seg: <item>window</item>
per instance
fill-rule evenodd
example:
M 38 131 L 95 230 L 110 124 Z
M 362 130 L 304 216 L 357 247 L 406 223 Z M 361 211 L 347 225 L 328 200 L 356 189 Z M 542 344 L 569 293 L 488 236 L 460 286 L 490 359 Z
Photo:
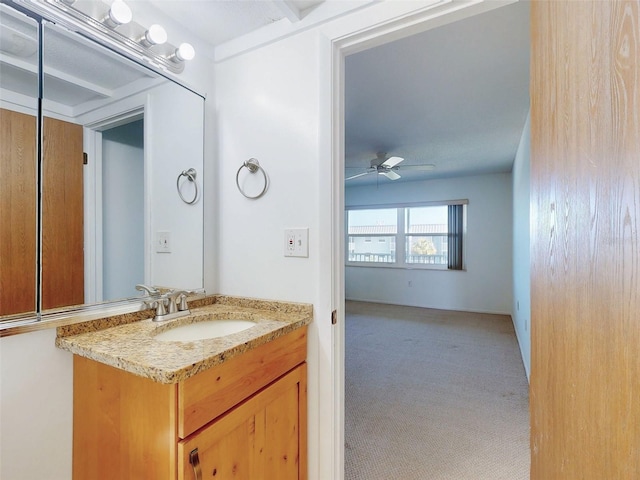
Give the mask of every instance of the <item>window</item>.
M 353 210 L 348 211 L 348 251 L 347 256 L 348 262 L 375 263 L 395 263 L 396 259 L 395 250 L 396 235 L 398 231 L 397 225 L 398 221 L 396 208 L 391 209 Z M 376 242 L 371 241 L 375 238 Z
M 418 268 L 463 269 L 462 243 L 466 200 L 450 204 L 445 203 L 373 209 L 350 209 L 346 211 L 347 231 L 347 263 L 351 265 L 379 265 Z
M 405 220 L 404 224 L 405 242 L 405 263 L 414 264 L 448 265 L 448 213 L 446 204 L 438 206 L 414 207 L 404 208 Z

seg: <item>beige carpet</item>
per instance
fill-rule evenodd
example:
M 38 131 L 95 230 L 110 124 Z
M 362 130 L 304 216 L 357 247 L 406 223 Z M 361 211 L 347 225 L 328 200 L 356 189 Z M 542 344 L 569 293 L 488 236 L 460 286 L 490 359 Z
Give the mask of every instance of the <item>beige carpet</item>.
M 510 317 L 395 306 L 348 301 L 346 311 L 346 343 L 345 480 L 529 480 L 529 437 L 528 384 Z

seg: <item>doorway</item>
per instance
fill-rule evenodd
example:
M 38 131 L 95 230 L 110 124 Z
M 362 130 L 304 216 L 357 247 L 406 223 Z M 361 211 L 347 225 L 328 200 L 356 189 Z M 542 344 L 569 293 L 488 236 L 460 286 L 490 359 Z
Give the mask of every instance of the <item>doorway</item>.
M 142 119 L 102 131 L 102 165 L 101 172 L 102 234 L 101 238 L 102 246 L 102 300 L 111 300 L 136 296 L 136 292 L 132 285 L 144 283 L 145 267 L 144 237 L 145 233 L 144 196 L 144 148 L 144 123 Z
M 145 139 L 145 110 L 142 106 L 101 119 L 84 127 L 84 150 L 86 154 L 84 170 L 84 215 L 85 297 L 87 303 L 97 303 L 139 296 L 133 285 L 145 282 L 148 253 L 145 249 L 148 225 L 148 207 L 145 201 L 146 182 Z
M 336 409 L 338 413 L 344 406 L 340 397 L 344 392 L 343 380 L 335 378 L 344 374 L 344 337 L 345 275 L 344 270 L 345 248 L 345 224 L 344 220 L 345 194 L 343 189 L 344 181 L 344 162 L 345 140 L 343 134 L 344 125 L 342 117 L 345 107 L 344 93 L 345 57 L 352 54 L 361 52 L 371 47 L 380 45 L 451 22 L 493 9 L 484 4 L 479 10 L 467 8 L 464 13 L 456 12 L 447 16 L 447 21 L 438 15 L 429 15 L 424 12 L 416 14 L 413 18 L 405 19 L 399 24 L 385 25 L 334 43 L 334 91 L 338 92 L 338 98 L 334 98 L 334 125 L 339 125 L 339 128 L 334 128 L 334 185 L 338 185 L 341 192 L 334 194 L 333 211 L 334 244 L 333 267 L 334 305 L 338 307 L 339 319 L 336 332 L 334 356 L 335 360 L 334 375 L 336 391 Z M 336 435 L 336 443 L 337 457 L 344 462 L 343 437 Z M 343 434 L 342 425 L 335 427 Z M 341 473 L 333 478 L 341 478 Z

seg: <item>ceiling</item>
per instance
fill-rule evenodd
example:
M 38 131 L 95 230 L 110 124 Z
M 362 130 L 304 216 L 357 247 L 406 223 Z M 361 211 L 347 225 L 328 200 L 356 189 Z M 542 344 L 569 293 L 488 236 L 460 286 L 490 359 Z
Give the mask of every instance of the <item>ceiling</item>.
M 350 56 L 346 58 L 345 131 L 345 177 L 366 171 L 378 151 L 405 158 L 403 165 L 434 164 L 432 171 L 396 170 L 403 177 L 396 182 L 500 172 L 510 172 L 529 109 L 529 2 L 519 2 Z M 392 182 L 385 177 L 374 173 L 347 181 L 347 186 Z
M 289 22 L 296 23 L 322 4 L 325 0 L 168 0 L 155 1 L 143 0 L 127 0 L 131 3 L 137 3 L 143 8 L 156 10 L 186 27 L 193 34 L 211 46 L 217 46 L 284 19 Z

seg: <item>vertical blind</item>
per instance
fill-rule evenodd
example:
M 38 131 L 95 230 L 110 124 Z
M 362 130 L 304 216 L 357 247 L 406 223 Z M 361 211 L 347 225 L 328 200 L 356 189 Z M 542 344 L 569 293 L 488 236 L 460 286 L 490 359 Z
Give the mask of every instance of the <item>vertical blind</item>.
M 448 205 L 448 269 L 457 270 L 463 270 L 463 205 Z

